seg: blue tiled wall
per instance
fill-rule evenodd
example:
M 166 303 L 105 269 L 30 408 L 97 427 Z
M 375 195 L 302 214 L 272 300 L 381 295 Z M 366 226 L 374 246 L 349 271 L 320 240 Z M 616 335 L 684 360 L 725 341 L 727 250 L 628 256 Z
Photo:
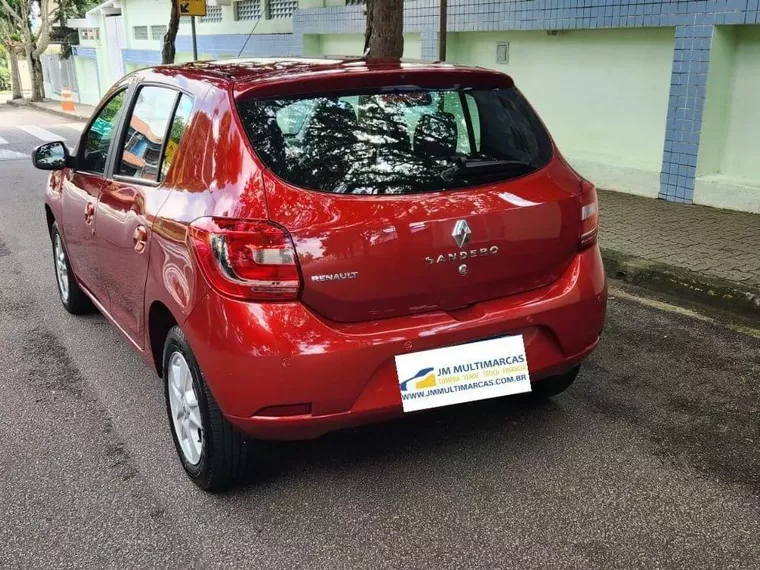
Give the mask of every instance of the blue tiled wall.
M 156 50 L 122 49 L 122 57 L 124 64 L 134 64 L 157 65 L 161 64 L 161 52 Z
M 96 49 L 94 47 L 72 46 L 72 52 L 74 56 L 89 59 L 97 59 Z
M 291 34 L 259 34 L 251 35 L 249 39 L 246 34 L 227 34 L 223 35 L 197 35 L 197 44 L 198 52 L 204 54 L 211 54 L 217 56 L 259 56 L 293 56 L 302 54 L 301 46 L 295 44 L 295 37 Z M 175 46 L 177 51 L 192 52 L 192 35 L 179 35 L 176 39 Z

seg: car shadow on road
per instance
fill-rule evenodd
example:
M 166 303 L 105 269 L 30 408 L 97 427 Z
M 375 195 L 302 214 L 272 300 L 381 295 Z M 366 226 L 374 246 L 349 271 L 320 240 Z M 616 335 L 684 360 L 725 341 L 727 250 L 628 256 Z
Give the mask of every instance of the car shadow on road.
M 418 413 L 391 421 L 329 433 L 318 439 L 293 442 L 265 442 L 259 448 L 262 452 L 248 476 L 231 495 L 249 492 L 258 487 L 273 484 L 280 486 L 304 477 L 318 477 L 349 469 L 359 471 L 379 466 L 392 469 L 395 464 L 403 471 L 409 468 L 406 464 L 438 462 L 441 455 L 460 454 L 464 457 L 476 451 L 481 452 L 508 439 L 523 440 L 527 435 L 531 438 L 547 437 L 561 427 L 564 416 L 561 405 L 551 400 L 541 400 L 528 395 L 520 395 L 464 404 Z

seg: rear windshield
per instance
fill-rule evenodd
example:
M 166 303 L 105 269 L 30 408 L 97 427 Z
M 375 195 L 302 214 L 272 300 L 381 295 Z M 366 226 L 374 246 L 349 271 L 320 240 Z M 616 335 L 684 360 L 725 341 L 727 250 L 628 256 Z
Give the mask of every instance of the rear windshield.
M 525 175 L 546 165 L 551 158 L 552 146 L 545 129 L 517 89 L 512 87 L 499 89 L 427 90 L 386 89 L 380 92 L 340 94 L 282 99 L 252 99 L 239 103 L 239 111 L 254 148 L 261 159 L 277 176 L 297 186 L 324 192 L 346 194 L 409 194 L 439 191 L 506 180 Z

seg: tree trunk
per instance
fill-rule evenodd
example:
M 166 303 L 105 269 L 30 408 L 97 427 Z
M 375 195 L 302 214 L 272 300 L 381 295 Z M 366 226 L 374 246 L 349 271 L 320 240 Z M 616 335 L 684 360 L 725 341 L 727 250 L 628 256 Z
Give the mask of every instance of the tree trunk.
M 8 57 L 12 89 L 12 99 L 20 99 L 23 97 L 21 84 L 21 80 L 18 62 L 18 54 L 12 47 L 8 46 L 6 49 Z
M 34 56 L 33 51 L 27 54 L 27 58 L 31 79 L 32 86 L 31 101 L 36 102 L 42 102 L 45 98 L 43 72 L 40 58 L 35 56 Z
M 366 18 L 365 37 L 364 47 L 363 52 L 365 56 L 367 56 L 372 35 L 373 25 L 374 0 L 366 0 L 365 11 Z
M 367 25 L 365 37 L 365 52 L 368 59 L 400 59 L 403 55 L 403 9 L 404 5 L 403 0 L 368 0 L 367 7 Z
M 167 31 L 163 39 L 162 56 L 162 64 L 170 64 L 174 63 L 176 50 L 175 49 L 175 42 L 179 24 L 179 13 L 178 2 L 175 0 L 169 0 L 172 2 L 172 6 Z

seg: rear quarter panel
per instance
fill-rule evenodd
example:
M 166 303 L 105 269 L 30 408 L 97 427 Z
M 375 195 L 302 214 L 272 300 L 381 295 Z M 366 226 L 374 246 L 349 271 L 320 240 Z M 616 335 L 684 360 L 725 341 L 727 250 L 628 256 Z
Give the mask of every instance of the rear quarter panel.
M 177 151 L 177 158 L 163 186 L 169 192 L 153 223 L 152 230 L 150 268 L 146 284 L 145 305 L 147 320 L 152 303 L 160 302 L 168 308 L 178 323 L 182 324 L 207 292 L 207 286 L 202 276 L 195 268 L 191 252 L 187 244 L 187 228 L 193 220 L 205 216 L 247 217 L 264 219 L 269 217 L 261 184 L 261 174 L 245 144 L 245 136 L 239 127 L 228 89 L 223 82 L 195 83 L 198 90 L 191 123 L 184 135 Z M 190 338 L 191 346 L 202 340 Z

